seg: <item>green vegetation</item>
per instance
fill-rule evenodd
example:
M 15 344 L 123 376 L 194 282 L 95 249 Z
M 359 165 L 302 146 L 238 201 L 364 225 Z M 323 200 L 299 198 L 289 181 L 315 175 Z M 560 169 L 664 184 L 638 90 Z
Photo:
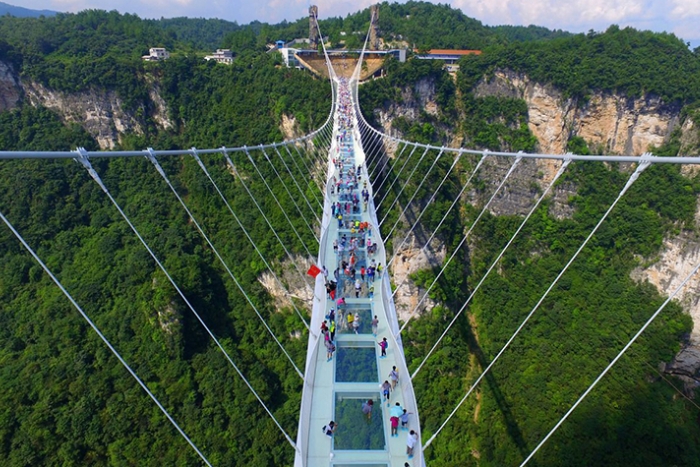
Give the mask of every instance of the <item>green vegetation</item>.
M 376 349 L 373 347 L 353 347 L 342 345 L 337 348 L 336 359 L 336 370 L 335 381 L 342 382 L 378 382 L 378 373 L 376 359 Z
M 591 33 L 552 40 L 496 45 L 485 49 L 481 56 L 468 56 L 460 61 L 460 68 L 468 87 L 474 84 L 484 76 L 488 76 L 497 70 L 510 70 L 523 73 L 536 82 L 550 83 L 564 92 L 566 96 L 585 98 L 592 90 L 607 91 L 617 91 L 633 97 L 652 95 L 660 96 L 666 103 L 686 104 L 697 101 L 700 97 L 700 60 L 682 41 L 672 34 L 650 32 L 612 26 L 603 34 Z
M 0 207 L 214 464 L 291 465 L 293 451 L 99 188 L 75 161 L 25 160 L 0 163 Z M 13 64 L 23 77 L 66 92 L 114 90 L 143 126 L 143 134 L 125 134 L 120 147 L 132 149 L 234 146 L 281 139 L 280 121 L 291 114 L 303 131 L 318 127 L 327 117 L 330 87 L 302 72 L 282 68 L 276 55 L 263 53 L 267 42 L 306 36 L 306 18 L 293 23 L 240 25 L 210 20 L 143 21 L 132 15 L 91 11 L 36 19 L 0 18 L 0 58 Z M 629 279 L 640 258 L 654 258 L 667 235 L 692 227 L 700 181 L 682 175 L 678 167 L 648 168 L 548 296 L 518 339 L 427 452 L 429 465 L 497 466 L 518 464 L 663 300 L 653 287 Z M 455 80 L 432 61 L 387 62 L 387 78 L 362 85 L 360 98 L 365 115 L 430 98 L 436 110 L 394 118 L 393 127 L 411 140 L 441 145 L 458 137 L 466 147 L 531 151 L 536 141 L 527 127 L 527 108 L 521 99 L 475 96 L 473 84 L 498 69 L 510 69 L 584 99 L 593 90 L 660 95 L 668 104 L 697 102 L 697 59 L 673 36 L 612 28 L 605 33 L 571 36 L 538 28 L 486 28 L 447 6 L 410 2 L 381 5 L 380 24 L 384 38 L 403 39 L 427 47 L 486 48 L 483 56 L 466 58 Z M 0 456 L 7 465 L 200 465 L 195 455 L 6 228 L 0 228 Z M 628 168 L 580 162 L 571 166 L 559 187 L 576 191 L 569 199 L 550 200 L 537 211 L 415 380 L 424 441 L 434 432 L 552 282 L 628 180 Z M 302 383 L 150 163 L 142 158 L 94 161 L 95 168 L 186 295 L 292 437 L 296 434 Z M 659 362 L 671 360 L 691 322 L 673 303 L 534 459 L 537 466 L 699 465 L 697 409 L 655 371 Z M 291 308 L 279 309 L 257 279 L 264 266 L 193 159 L 174 157 L 160 160 L 175 186 L 298 366 L 304 361 L 307 340 L 303 325 Z M 395 225 L 406 233 L 399 216 L 417 189 L 408 218 L 428 206 L 415 235 L 427 240 L 474 169 L 479 158 L 463 155 L 451 171 L 452 156 L 401 146 L 378 178 L 384 236 Z M 521 222 L 521 217 L 485 215 L 430 294 L 441 304 L 409 324 L 403 338 L 409 369 L 416 368 Z M 98 145 L 80 126 L 63 124 L 54 112 L 24 105 L 0 115 L 0 145 L 4 149 L 54 150 Z M 205 164 L 251 235 L 276 270 L 290 269 L 285 253 L 220 155 L 204 157 Z M 292 170 L 290 176 L 276 154 L 250 153 L 312 252 L 315 240 L 302 221 L 314 217 L 304 204 L 298 212 L 281 184 L 305 179 L 289 154 L 281 153 Z M 337 445 L 383 447 L 381 410 L 367 424 L 358 399 L 339 402 Z M 307 255 L 245 153 L 232 153 L 235 166 L 288 248 L 301 257 Z M 436 235 L 450 256 L 479 214 L 482 206 L 459 205 L 440 227 Z M 363 13 L 321 21 L 322 32 L 339 42 L 341 32 L 366 31 L 369 14 Z M 231 67 L 202 62 L 201 56 L 216 44 L 232 47 L 238 58 Z M 149 91 L 157 87 L 168 108 L 172 129 L 156 125 Z M 140 57 L 150 46 L 167 46 L 174 57 L 163 63 L 142 63 Z M 679 133 L 654 153 L 673 156 L 683 149 Z M 438 269 L 415 272 L 412 280 L 426 288 L 439 273 Z M 580 138 L 572 137 L 567 149 L 583 154 L 597 151 Z M 477 198 L 486 194 L 489 174 L 480 174 L 472 190 Z M 571 217 L 553 216 L 556 202 L 574 207 Z M 312 183 L 302 189 L 320 195 Z M 683 115 L 696 115 L 690 105 Z
M 518 465 L 663 301 L 654 287 L 629 279 L 641 260 L 658 254 L 664 238 L 693 226 L 700 180 L 682 176 L 677 166 L 647 168 L 539 308 L 532 320 L 427 452 L 429 465 Z M 387 78 L 361 87 L 361 104 L 368 119 L 376 119 L 376 111 L 396 112 L 396 106 L 416 110 L 414 119 L 396 114 L 391 126 L 408 139 L 440 146 L 448 140 L 447 134 L 464 137 L 462 145 L 493 150 L 533 151 L 536 141 L 527 127 L 527 107 L 521 99 L 474 95 L 473 86 L 496 70 L 520 71 L 539 83 L 553 83 L 570 96 L 584 99 L 592 91 L 616 91 L 636 96 L 654 93 L 669 103 L 694 103 L 697 59 L 673 36 L 612 28 L 604 34 L 553 39 L 545 42 L 491 46 L 483 55 L 464 58 L 454 86 L 446 86 L 447 74 L 424 63 L 388 64 Z M 575 190 L 575 196 L 558 200 L 574 207 L 573 218 L 560 218 L 549 212 L 555 201 L 548 201 L 531 219 L 414 381 L 420 409 L 423 441 L 432 435 L 482 371 L 492 360 L 584 240 L 622 188 L 630 174 L 629 169 L 593 163 L 575 163 L 560 182 L 562 188 Z M 697 407 L 678 395 L 684 384 L 657 373 L 658 363 L 671 361 L 692 324 L 677 304 L 671 304 L 535 458 L 536 465 L 697 465 Z M 522 217 L 486 215 L 476 224 L 469 240 L 434 286 L 429 296 L 442 304 L 409 324 L 403 337 L 409 370 L 415 370 L 520 224 Z M 432 203 L 428 200 L 453 161 L 452 157 L 441 157 L 430 174 L 428 170 L 439 151 L 400 146 L 374 183 L 383 185 L 377 199 L 384 199 L 378 217 L 385 220 L 381 232 L 386 236 L 425 177 L 426 192 L 418 193 L 406 215 L 412 221 L 424 206 L 428 205 L 415 236 L 425 242 L 472 171 L 477 159 L 463 156 Z M 482 206 L 463 205 L 449 215 L 437 235 L 449 256 L 479 215 Z M 655 154 L 674 157 L 683 148 L 678 130 Z M 419 270 L 411 279 L 426 289 L 440 270 Z M 582 155 L 594 152 L 581 137 L 572 137 L 567 148 Z M 476 177 L 472 190 L 486 198 L 488 172 Z M 420 112 L 427 96 L 440 102 L 438 114 Z M 402 221 L 390 242 L 395 248 L 409 227 Z M 613 69 L 602 77 L 589 70 Z M 387 160 L 377 156 L 370 171 Z M 690 105 L 683 115 L 695 115 Z M 622 55 L 620 47 L 635 53 Z
M 0 166 L 4 183 L 0 192 L 1 208 L 45 260 L 77 300 L 198 445 L 217 463 L 249 462 L 255 465 L 289 465 L 293 451 L 222 355 L 102 193 L 80 166 L 72 161 L 41 161 L 6 161 Z M 0 358 L 2 364 L 2 456 L 10 465 L 118 463 L 197 465 L 196 457 L 155 407 L 8 231 L 2 228 L 0 292 L 2 319 Z M 231 280 L 195 230 L 153 167 L 144 159 L 95 161 L 96 169 L 180 287 L 290 434 L 295 434 L 301 382 Z M 303 325 L 291 308 L 278 312 L 257 279 L 261 262 L 192 159 L 171 158 L 160 161 L 217 247 L 298 366 L 303 366 L 306 345 Z M 220 157 L 208 157 L 206 163 L 238 215 L 270 262 L 277 264 L 286 257 L 250 207 L 250 197 L 225 169 Z M 292 233 L 260 183 L 250 185 L 288 247 L 300 252 Z M 257 176 L 239 153 L 232 156 L 246 180 Z M 257 152 L 253 153 L 266 177 L 275 176 Z M 277 193 L 286 210 L 295 209 L 283 193 Z M 295 222 L 310 246 L 315 240 Z
M 25 160 L 0 163 L 0 208 L 38 252 L 80 304 L 213 464 L 290 465 L 294 452 L 97 185 L 74 161 Z M 0 53 L 26 78 L 63 92 L 115 90 L 142 126 L 144 134 L 127 134 L 122 141 L 122 148 L 213 147 L 283 139 L 279 126 L 283 115 L 293 116 L 303 132 L 322 125 L 329 113 L 330 86 L 299 71 L 282 68 L 274 55 L 241 56 L 233 66 L 218 66 L 182 52 L 189 47 L 150 22 L 128 15 L 90 11 L 79 14 L 37 19 L 0 18 L 4 41 Z M 81 464 L 200 465 L 195 454 L 5 227 L 0 230 L 0 308 L 1 312 L 0 455 L 7 465 Z M 278 348 L 154 168 L 143 158 L 94 161 L 96 170 L 188 298 L 289 434 L 295 437 L 302 380 Z M 163 158 L 161 164 L 237 278 L 301 369 L 306 349 L 305 327 L 290 307 L 279 310 L 257 279 L 264 265 L 196 163 L 190 158 Z M 53 111 L 21 104 L 18 109 L 0 114 L 0 144 L 4 150 L 64 150 L 82 146 L 94 151 L 98 144 L 78 125 L 64 125 Z M 250 235 L 276 270 L 289 269 L 287 256 L 258 214 L 242 184 L 229 172 L 221 155 L 202 158 Z M 249 152 L 267 180 L 277 180 L 273 190 L 305 242 L 315 251 L 315 239 L 302 220 L 315 218 L 303 203 L 299 214 L 282 184 L 295 191 L 292 175 L 304 189 L 321 197 L 316 185 L 301 183 L 308 177 L 285 151 L 280 151 L 293 175 L 289 174 L 275 152 L 268 153 L 282 181 L 260 151 Z M 229 156 L 291 253 L 307 255 L 244 152 Z M 156 85 L 165 101 L 174 127 L 165 130 L 154 123 L 149 90 Z M 156 44 L 172 49 L 174 57 L 166 62 L 144 64 L 139 57 Z
M 679 166 L 649 167 L 620 203 L 540 307 L 531 322 L 427 452 L 430 465 L 510 465 L 519 464 L 663 300 L 654 287 L 632 281 L 629 276 L 641 258 L 656 255 L 667 232 L 692 226 L 700 183 L 681 176 Z M 421 414 L 423 441 L 435 431 L 482 370 L 488 365 L 588 235 L 627 180 L 630 172 L 596 163 L 576 163 L 561 182 L 576 187 L 577 195 L 569 201 L 576 211 L 571 219 L 558 219 L 549 213 L 550 204 L 540 208 L 494 270 L 414 381 Z M 538 455 L 537 465 L 561 465 L 563 457 L 568 465 L 629 465 L 629 459 L 644 465 L 697 465 L 697 409 L 678 395 L 682 383 L 662 381 L 656 369 L 659 362 L 670 361 L 679 349 L 679 342 L 691 326 L 690 318 L 672 303 Z M 515 216 L 496 217 L 488 214 L 475 225 L 470 241 L 462 248 L 429 295 L 444 304 L 410 323 L 403 337 L 409 369 L 414 371 L 523 220 Z M 439 233 L 449 257 L 482 208 L 467 206 L 450 216 Z M 391 162 L 389 175 L 411 195 L 420 181 L 408 176 L 421 154 L 398 148 L 403 155 Z M 473 162 L 461 160 L 437 199 L 450 199 L 472 170 Z M 424 241 L 435 226 L 428 219 L 440 218 L 450 204 L 443 202 L 437 210 L 431 203 L 416 236 Z M 389 213 L 381 232 L 386 235 L 410 196 L 403 193 L 399 207 Z M 416 272 L 412 279 L 426 289 L 439 269 Z M 426 202 L 429 194 L 415 197 L 412 219 Z M 382 209 L 386 210 L 399 190 L 388 188 Z M 647 440 L 643 445 L 633 441 L 627 433 Z M 427 176 L 427 168 L 419 168 L 420 178 Z M 394 243 L 404 235 L 394 233 Z

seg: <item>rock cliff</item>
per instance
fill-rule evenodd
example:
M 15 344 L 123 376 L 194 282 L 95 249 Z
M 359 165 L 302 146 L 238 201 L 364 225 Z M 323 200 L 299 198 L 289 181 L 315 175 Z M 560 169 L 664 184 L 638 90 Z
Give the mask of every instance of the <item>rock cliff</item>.
M 16 107 L 21 97 L 21 91 L 17 77 L 12 67 L 4 62 L 0 62 L 0 112 L 12 109 Z
M 120 141 L 120 136 L 127 133 L 143 134 L 142 126 L 131 114 L 124 111 L 121 101 L 115 92 L 102 89 L 93 89 L 89 91 L 71 94 L 52 90 L 38 83 L 30 82 L 24 82 L 23 88 L 31 104 L 35 106 L 42 106 L 55 111 L 65 122 L 78 123 L 97 141 L 101 149 L 109 150 L 114 148 Z
M 679 125 L 680 106 L 666 104 L 657 97 L 647 96 L 638 98 L 612 93 L 595 92 L 585 101 L 574 98 L 568 98 L 551 85 L 534 82 L 524 75 L 506 71 L 498 71 L 489 79 L 485 79 L 478 83 L 474 90 L 476 96 L 494 95 L 522 99 L 526 101 L 528 108 L 528 126 L 539 142 L 540 152 L 554 154 L 564 154 L 569 139 L 573 136 L 580 136 L 595 150 L 609 154 L 640 155 L 648 150 L 650 146 L 659 146 L 668 140 L 672 131 Z
M 0 61 L 0 111 L 10 110 L 20 105 L 23 99 L 31 105 L 46 107 L 56 112 L 64 122 L 79 124 L 97 141 L 101 149 L 107 150 L 112 149 L 121 141 L 122 136 L 129 133 L 142 135 L 144 122 L 135 115 L 144 115 L 148 113 L 143 106 L 135 112 L 126 110 L 116 92 L 100 88 L 94 88 L 84 92 L 70 93 L 53 90 L 39 83 L 29 80 L 21 80 L 11 66 Z M 169 118 L 166 104 L 160 95 L 158 84 L 150 79 L 150 102 L 146 104 L 151 110 L 150 115 L 157 126 L 162 129 L 171 129 L 173 125 Z
M 624 155 L 641 155 L 652 147 L 664 144 L 675 130 L 680 132 L 680 155 L 697 154 L 700 144 L 700 132 L 695 122 L 697 118 L 692 112 L 682 119 L 680 106 L 667 104 L 652 96 L 635 98 L 613 93 L 596 92 L 585 101 L 567 97 L 551 85 L 534 82 L 526 76 L 508 71 L 497 71 L 491 78 L 481 80 L 473 90 L 477 97 L 494 96 L 522 99 L 527 103 L 529 128 L 538 141 L 539 152 L 557 154 L 566 152 L 567 142 L 574 136 L 582 137 L 594 152 Z M 665 239 L 664 248 L 655 259 L 640 261 L 645 265 L 632 272 L 633 279 L 652 282 L 662 294 L 669 295 L 700 260 L 700 211 L 693 230 Z M 523 215 L 529 210 L 541 191 L 548 186 L 559 167 L 560 162 L 541 160 L 536 162 L 524 160 L 489 206 L 491 213 L 497 215 Z M 700 277 L 696 277 L 679 293 L 678 300 L 693 319 L 694 328 L 684 348 L 666 370 L 683 378 L 689 390 L 700 386 Z M 409 90 L 402 90 L 402 102 L 378 112 L 378 120 L 387 134 L 400 136 L 391 123 L 394 118 L 402 117 L 411 122 L 418 121 L 422 112 L 437 115 L 434 86 L 426 80 Z M 491 156 L 479 175 L 481 190 L 468 190 L 465 196 L 471 202 L 484 205 L 514 161 Z M 440 254 L 427 259 L 417 248 L 399 252 L 399 265 L 394 272 L 406 277 L 409 273 L 440 260 Z M 550 211 L 557 218 L 571 217 L 573 211 L 567 200 L 576 193 L 576 186 L 569 182 L 558 184 L 554 191 Z M 690 177 L 700 171 L 700 167 L 684 166 L 682 172 Z M 411 297 L 401 297 L 409 305 Z M 452 140 L 456 142 L 459 136 L 452 135 Z

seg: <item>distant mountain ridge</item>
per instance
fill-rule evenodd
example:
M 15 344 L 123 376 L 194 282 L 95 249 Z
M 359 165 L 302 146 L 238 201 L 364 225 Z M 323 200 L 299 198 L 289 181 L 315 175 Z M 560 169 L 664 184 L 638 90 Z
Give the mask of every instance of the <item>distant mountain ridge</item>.
M 0 15 L 4 15 L 8 14 L 12 16 L 19 17 L 31 17 L 50 16 L 54 16 L 60 12 L 49 10 L 35 10 L 17 6 L 11 5 L 0 1 Z

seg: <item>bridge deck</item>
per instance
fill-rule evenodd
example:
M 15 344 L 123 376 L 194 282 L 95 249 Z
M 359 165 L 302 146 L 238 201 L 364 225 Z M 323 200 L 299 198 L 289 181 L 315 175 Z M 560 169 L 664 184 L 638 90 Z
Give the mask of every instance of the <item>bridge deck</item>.
M 317 279 L 316 294 L 309 341 L 306 374 L 297 446 L 296 466 L 351 466 L 364 467 L 424 465 L 418 442 L 415 447 L 413 459 L 409 459 L 406 453 L 406 442 L 410 429 L 420 434 L 414 393 L 407 373 L 388 276 L 361 279 L 360 268 L 374 263 L 386 265 L 386 257 L 378 229 L 371 193 L 371 184 L 367 182 L 366 187 L 370 194 L 370 200 L 365 211 L 360 193 L 367 179 L 364 157 L 354 126 L 341 128 L 337 119 L 331 151 L 318 265 L 327 267 L 329 280 L 334 279 L 335 272 L 343 260 L 350 262 L 348 246 L 334 252 L 334 239 L 342 246 L 344 236 L 348 242 L 354 237 L 358 239 L 358 247 L 354 250 L 356 275 L 360 288 L 356 298 L 354 279 L 343 271 L 339 272 L 335 300 L 328 297 L 321 274 Z M 322 323 L 332 308 L 336 310 L 335 354 L 328 360 L 323 334 L 319 332 Z M 332 162 L 334 158 L 342 163 L 343 180 L 347 183 L 351 169 L 361 166 L 357 186 L 351 189 L 346 187 L 341 194 L 331 187 L 334 179 L 340 179 L 341 170 Z M 391 436 L 390 417 L 396 401 L 411 414 L 406 429 L 399 424 L 398 435 Z M 398 368 L 399 380 L 388 401 L 384 401 L 380 387 L 394 367 Z M 362 233 L 351 230 L 349 223 L 356 221 L 370 223 L 371 229 Z M 347 324 L 347 313 L 357 314 L 360 318 L 357 333 Z M 322 428 L 332 420 L 338 424 L 333 437 L 325 436 Z M 332 214 L 332 205 L 340 202 L 343 218 L 340 222 Z M 363 405 L 371 399 L 375 404 L 369 418 L 363 412 Z M 386 357 L 382 357 L 379 343 L 385 336 L 389 344 Z M 356 194 L 360 197 L 358 209 L 354 210 L 348 198 Z M 371 320 L 376 315 L 379 321 L 376 335 L 372 334 Z M 337 307 L 336 299 L 346 297 L 346 306 Z M 375 253 L 368 251 L 367 239 L 374 243 Z

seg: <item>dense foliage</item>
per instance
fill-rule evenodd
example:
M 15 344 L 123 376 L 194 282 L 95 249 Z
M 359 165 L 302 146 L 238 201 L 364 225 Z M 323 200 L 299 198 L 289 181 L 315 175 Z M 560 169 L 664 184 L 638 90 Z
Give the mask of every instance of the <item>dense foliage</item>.
M 427 452 L 430 465 L 518 465 L 664 299 L 653 286 L 631 280 L 630 272 L 639 265 L 639 258 L 654 256 L 668 232 L 692 226 L 700 182 L 683 177 L 678 166 L 649 167 L 543 302 L 528 325 Z M 420 407 L 424 441 L 434 432 L 545 292 L 620 191 L 631 172 L 594 163 L 573 164 L 561 186 L 576 189 L 573 217 L 560 219 L 549 213 L 551 203 L 539 208 L 414 381 Z M 629 465 L 630 460 L 643 465 L 697 465 L 698 409 L 678 394 L 683 384 L 660 377 L 657 363 L 671 360 L 692 323 L 677 304 L 671 304 L 535 458 L 536 465 Z M 410 371 L 415 370 L 523 220 L 520 216 L 486 216 L 474 223 L 482 207 L 468 205 L 450 214 L 437 234 L 450 256 L 463 236 L 473 226 L 471 237 L 431 290 L 431 297 L 444 304 L 410 323 L 403 337 Z M 396 160 L 389 163 L 386 174 L 375 181 L 383 187 L 378 197 L 382 202 L 379 219 L 384 219 L 383 235 L 394 229 L 400 213 L 412 222 L 425 206 L 420 228 L 413 232 L 421 247 L 474 167 L 474 160 L 463 157 L 430 203 L 431 193 L 418 193 L 407 212 L 414 192 L 428 176 L 425 186 L 436 187 L 452 163 L 452 156 L 440 158 L 431 171 L 430 164 L 439 153 L 398 147 Z M 426 289 L 439 273 L 437 269 L 417 272 L 412 278 Z M 399 223 L 399 233 L 393 233 L 394 248 L 410 226 Z
M 100 189 L 74 161 L 4 161 L 0 166 L 0 209 L 13 223 L 188 434 L 214 464 L 290 465 L 294 451 Z M 4 38 L 3 59 L 10 59 L 26 79 L 35 79 L 51 89 L 74 92 L 93 88 L 115 90 L 135 112 L 145 133 L 125 135 L 121 144 L 126 148 L 217 146 L 281 140 L 282 114 L 293 117 L 304 132 L 322 125 L 329 113 L 330 86 L 301 72 L 280 67 L 275 55 L 245 56 L 229 67 L 178 54 L 164 63 L 144 65 L 139 58 L 151 44 L 182 47 L 175 37 L 134 16 L 93 11 L 47 19 L 0 18 Z M 0 456 L 7 465 L 84 464 L 113 465 L 200 465 L 194 453 L 5 226 L 0 231 L 0 321 L 1 401 Z M 295 437 L 301 388 L 299 377 L 168 188 L 148 160 L 137 158 L 93 162 L 105 183 L 190 301 L 288 433 Z M 257 280 L 265 265 L 193 159 L 168 158 L 160 162 L 242 286 L 299 367 L 303 368 L 307 331 L 294 310 L 276 305 Z M 315 215 L 306 204 L 295 205 L 284 188 L 305 190 L 307 195 L 322 197 L 315 185 L 308 182 L 310 160 L 302 164 L 291 157 L 312 157 L 302 150 L 270 152 L 271 165 L 260 151 L 230 154 L 238 172 L 295 259 L 309 257 L 293 230 L 315 252 L 315 240 L 305 221 L 314 224 Z M 64 125 L 53 111 L 25 105 L 0 115 L 0 143 L 5 150 L 65 150 L 80 146 L 98 150 L 96 142 L 79 125 Z M 278 272 L 291 268 L 290 260 L 221 156 L 208 156 L 204 162 L 261 252 Z M 165 130 L 151 121 L 149 90 L 156 85 L 170 110 L 173 127 Z M 294 223 L 291 227 L 250 162 L 254 161 L 266 180 L 278 180 L 271 188 Z M 301 313 L 309 312 L 304 303 L 298 302 Z
M 385 47 L 391 47 L 428 49 L 433 48 L 480 49 L 492 44 L 499 44 L 515 41 L 545 40 L 569 35 L 561 30 L 552 31 L 545 28 L 532 26 L 527 27 L 513 26 L 489 27 L 446 4 L 434 4 L 429 2 L 411 0 L 407 2 L 383 2 L 379 4 L 379 36 L 383 39 Z M 294 22 L 285 22 L 275 25 L 254 22 L 228 35 L 224 41 L 227 45 L 235 50 L 264 50 L 266 44 L 271 44 L 278 40 L 290 41 L 308 37 L 309 27 L 307 18 L 302 18 Z M 322 35 L 327 38 L 332 48 L 358 49 L 362 47 L 369 27 L 371 10 L 367 9 L 343 17 L 332 17 L 319 20 L 319 27 Z M 320 11 L 321 16 L 327 12 Z
M 13 223 L 214 464 L 291 465 L 292 449 L 97 185 L 76 162 L 31 160 L 0 163 L 0 209 Z M 304 131 L 318 127 L 327 116 L 330 86 L 296 70 L 286 70 L 264 47 L 271 41 L 306 36 L 306 18 L 293 23 L 240 25 L 209 20 L 142 21 L 135 16 L 89 10 L 80 14 L 34 19 L 0 18 L 0 58 L 52 89 L 73 92 L 94 88 L 115 90 L 142 121 L 145 133 L 124 136 L 123 148 L 241 145 L 281 139 L 280 120 L 290 114 Z M 682 175 L 678 167 L 653 167 L 646 170 L 549 295 L 528 326 L 427 452 L 429 465 L 517 465 L 663 300 L 653 287 L 629 279 L 640 258 L 654 258 L 666 235 L 692 227 L 700 182 Z M 474 96 L 471 86 L 483 76 L 505 66 L 584 98 L 592 89 L 658 94 L 668 101 L 695 102 L 697 61 L 675 37 L 613 28 L 603 34 L 570 36 L 537 28 L 487 28 L 444 5 L 383 3 L 379 14 L 383 37 L 414 42 L 421 47 L 487 48 L 484 55 L 464 60 L 456 82 L 432 61 L 387 62 L 386 78 L 362 85 L 360 102 L 367 116 L 429 97 L 438 110 L 394 119 L 393 127 L 411 140 L 442 145 L 455 135 L 468 147 L 531 151 L 536 141 L 527 128 L 527 107 L 519 99 Z M 0 230 L 0 457 L 9 465 L 200 465 L 194 453 L 5 227 Z M 557 188 L 561 195 L 539 209 L 415 379 L 424 441 L 433 433 L 544 292 L 616 196 L 630 174 L 624 166 L 574 163 Z M 166 185 L 146 159 L 96 160 L 96 170 L 190 301 L 292 437 L 296 434 L 301 381 Z M 533 465 L 699 465 L 697 409 L 656 372 L 657 363 L 671 359 L 691 324 L 678 305 L 672 303 L 536 457 Z M 463 203 L 439 224 L 479 160 L 464 154 L 456 164 L 450 154 L 399 145 L 392 160 L 369 142 L 381 205 L 382 234 L 394 231 L 388 247 L 397 247 L 407 229 L 402 219 L 413 219 L 426 206 L 415 235 L 425 241 L 438 228 L 435 245 L 452 254 L 473 224 L 472 234 L 430 293 L 441 304 L 409 324 L 403 337 L 409 368 L 414 371 L 520 223 L 522 217 L 485 215 L 474 225 L 482 206 Z M 304 182 L 314 161 L 309 154 L 268 154 L 254 150 L 230 154 L 242 178 L 236 179 L 220 155 L 207 157 L 204 162 L 248 232 L 277 270 L 290 268 L 289 259 L 257 211 L 241 180 L 268 214 L 276 232 L 298 260 L 315 241 L 304 222 L 315 217 L 307 205 L 295 206 L 284 188 L 297 180 L 307 194 L 321 198 L 316 186 Z M 279 309 L 257 279 L 265 267 L 195 161 L 187 157 L 161 159 L 166 173 L 295 362 L 301 368 L 306 349 L 306 330 L 290 306 Z M 53 150 L 97 145 L 81 127 L 64 124 L 49 110 L 26 106 L 0 114 L 0 145 L 4 149 Z M 321 21 L 322 32 L 339 42 L 341 31 L 366 31 L 369 16 L 367 12 Z M 368 441 L 385 420 L 363 421 L 356 400 L 347 402 L 346 423 Z M 201 49 L 220 43 L 234 48 L 237 63 L 229 67 L 201 61 Z M 156 86 L 166 103 L 174 127 L 165 130 L 154 123 L 149 92 Z M 175 56 L 162 64 L 143 64 L 139 57 L 155 44 L 172 48 Z M 490 173 L 478 175 L 469 191 L 475 200 L 486 198 Z M 250 162 L 254 161 L 293 220 L 291 228 Z M 418 271 L 412 279 L 425 289 L 438 275 L 438 269 Z M 676 135 L 655 153 L 676 156 L 682 143 Z M 565 202 L 573 209 L 571 217 L 553 215 L 554 204 Z M 580 153 L 590 152 L 584 140 L 572 137 L 568 148 Z
M 194 440 L 216 464 L 288 465 L 293 452 L 272 422 L 95 183 L 73 161 L 4 161 L 0 168 L 4 182 L 0 191 L 2 210 L 49 265 L 69 291 Z M 2 420 L 0 454 L 10 465 L 81 464 L 198 465 L 194 454 L 48 278 L 21 247 L 7 229 L 1 229 L 0 307 L 3 311 L 0 341 Z M 254 313 L 150 163 L 140 158 L 94 162 L 97 169 L 116 198 L 187 297 L 289 433 L 295 434 L 301 381 Z M 256 279 L 264 265 L 192 159 L 169 159 L 160 161 L 225 260 L 298 365 L 304 368 L 305 326 L 290 308 L 276 313 L 273 302 Z M 220 157 L 208 157 L 207 165 L 240 219 L 269 261 L 276 263 L 287 257 L 250 205 L 250 197 L 227 170 Z M 306 256 L 262 183 L 248 184 L 287 247 Z M 42 139 L 39 132 L 34 140 L 18 139 L 25 149 L 51 149 L 60 144 L 79 144 L 83 142 L 67 133 L 63 142 Z M 232 154 L 240 174 L 247 180 L 258 176 L 244 154 Z M 314 247 L 312 233 L 303 229 L 302 217 L 314 218 L 306 208 L 294 221 L 308 246 Z M 251 152 L 264 176 L 271 180 L 277 175 L 259 152 Z M 297 209 L 281 189 L 276 193 L 288 213 Z M 278 160 L 276 169 L 289 187 L 294 186 Z M 301 182 L 302 175 L 287 157 L 287 162 Z
M 616 91 L 635 97 L 651 95 L 659 96 L 669 103 L 677 102 L 683 104 L 697 101 L 700 97 L 700 58 L 688 49 L 685 43 L 672 34 L 651 32 L 611 26 L 606 32 L 583 34 L 548 41 L 516 42 L 505 45 L 495 45 L 486 49 L 482 55 L 465 57 L 459 65 L 468 86 L 474 84 L 484 75 L 506 69 L 524 73 L 534 81 L 553 84 L 568 96 L 585 97 L 593 90 Z
M 629 279 L 642 258 L 654 258 L 664 238 L 693 226 L 700 180 L 682 176 L 679 167 L 649 167 L 539 307 L 532 320 L 427 452 L 429 465 L 518 465 L 663 301 L 653 286 Z M 654 92 L 665 100 L 685 103 L 697 100 L 690 88 L 697 59 L 674 36 L 611 28 L 607 33 L 488 48 L 483 56 L 464 58 L 454 86 L 445 86 L 446 73 L 422 63 L 389 64 L 386 79 L 362 86 L 360 93 L 363 112 L 376 126 L 379 111 L 394 116 L 391 128 L 413 141 L 445 145 L 447 133 L 462 138 L 464 146 L 496 150 L 533 151 L 536 141 L 527 126 L 527 107 L 521 99 L 474 95 L 473 84 L 497 69 L 521 71 L 541 83 L 553 83 L 572 96 L 585 98 L 590 91 L 616 91 L 636 96 Z M 562 193 L 538 210 L 413 381 L 419 401 L 424 442 L 435 431 L 542 296 L 617 195 L 631 172 L 622 167 L 582 162 L 571 167 L 556 189 Z M 535 465 L 697 465 L 698 408 L 680 395 L 684 384 L 657 372 L 658 363 L 670 361 L 693 324 L 677 305 L 671 304 L 534 459 Z M 478 204 L 451 211 L 438 232 L 438 245 L 445 245 L 448 258 L 469 229 L 472 235 L 434 285 L 430 296 L 442 304 L 409 324 L 403 337 L 410 371 L 415 370 L 520 224 L 522 217 L 485 215 L 474 225 L 482 206 Z M 413 233 L 422 247 L 475 167 L 476 160 L 463 156 L 447 178 L 443 190 L 433 193 L 454 160 L 436 151 L 399 145 L 391 159 L 377 149 L 371 170 L 375 170 L 383 236 L 393 233 L 388 246 L 396 247 L 424 207 L 421 223 Z M 482 203 L 492 195 L 485 180 L 503 173 L 486 163 L 467 192 Z M 653 150 L 657 155 L 676 156 L 681 148 L 679 132 L 675 132 L 667 144 Z M 438 275 L 439 268 L 414 273 L 414 282 L 426 289 Z M 573 136 L 567 148 L 580 154 L 591 154 L 585 140 Z M 586 71 L 612 66 L 618 84 Z M 556 216 L 552 204 L 565 202 L 574 210 L 571 218 Z M 633 42 L 634 55 L 614 55 L 624 41 Z M 437 115 L 423 112 L 425 100 L 441 103 Z M 537 196 L 542 189 L 534 179 L 528 188 Z M 400 110 L 416 111 L 410 120 Z M 689 107 L 683 115 L 696 115 Z M 670 48 L 661 54 L 659 44 Z

